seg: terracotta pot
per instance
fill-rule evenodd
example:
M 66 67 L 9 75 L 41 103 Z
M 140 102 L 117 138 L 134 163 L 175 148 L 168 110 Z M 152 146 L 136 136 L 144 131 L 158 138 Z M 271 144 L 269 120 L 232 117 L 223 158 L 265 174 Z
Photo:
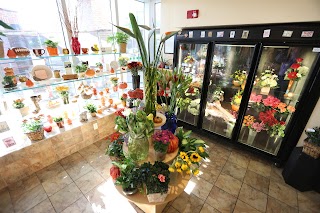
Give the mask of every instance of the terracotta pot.
M 96 113 L 91 113 L 91 117 L 96 117 Z
M 7 54 L 8 57 L 11 58 L 16 58 L 16 54 L 12 49 L 8 49 Z
M 239 112 L 239 105 L 231 105 L 232 110 L 237 112 L 238 110 Z
M 56 48 L 51 47 L 47 47 L 47 51 L 50 57 L 51 56 L 57 56 L 58 54 L 58 49 Z
M 126 53 L 126 48 L 127 44 L 125 43 L 119 43 L 119 49 L 120 53 Z
M 64 122 L 62 121 L 60 122 L 56 122 L 57 126 L 60 128 L 64 128 Z

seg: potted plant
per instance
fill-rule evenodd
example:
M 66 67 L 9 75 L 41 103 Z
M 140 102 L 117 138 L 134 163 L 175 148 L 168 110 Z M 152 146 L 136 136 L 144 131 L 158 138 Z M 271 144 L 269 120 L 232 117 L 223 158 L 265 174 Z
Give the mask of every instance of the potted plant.
M 118 61 L 122 71 L 125 71 L 126 69 L 127 64 L 129 60 L 129 58 L 127 57 L 122 56 L 120 57 L 119 57 Z
M 117 32 L 115 35 L 111 35 L 107 37 L 107 41 L 114 44 L 115 41 L 118 45 L 119 44 L 120 53 L 126 53 L 126 49 L 127 43 L 129 39 L 129 36 L 125 33 L 121 32 Z
M 57 125 L 59 128 L 63 128 L 64 126 L 63 118 L 61 117 L 54 117 L 53 120 Z
M 86 105 L 85 108 L 86 109 L 89 111 L 92 117 L 96 117 L 97 109 L 96 105 L 90 103 Z
M 124 159 L 123 148 L 122 150 L 124 139 L 122 135 L 120 138 L 120 134 L 117 132 L 110 136 L 110 140 L 112 141 L 108 147 L 106 153 L 110 158 L 113 161 L 121 161 Z
M 242 99 L 242 95 L 243 91 L 240 90 L 232 97 L 231 102 L 231 106 L 232 110 L 236 112 L 239 111 L 240 104 Z
M 220 102 L 224 100 L 224 91 L 220 88 L 222 87 L 217 86 L 213 93 L 212 97 L 212 101 L 215 102 Z
M 133 89 L 140 88 L 140 74 L 139 76 L 138 71 L 142 69 L 142 63 L 140 62 L 136 62 L 134 61 L 129 63 L 128 62 L 127 67 L 130 71 L 132 75 L 132 79 Z
M 111 77 L 111 79 L 110 80 L 113 85 L 113 91 L 116 92 L 118 91 L 118 79 L 120 78 L 115 77 Z
M 244 83 L 246 81 L 247 75 L 245 70 L 241 71 L 242 70 L 238 70 L 236 71 L 232 74 L 231 75 L 231 76 L 233 80 L 232 82 L 234 86 L 238 87 Z
M 2 84 L 4 85 L 4 89 L 7 90 L 11 90 L 16 89 L 17 85 L 16 78 L 15 76 L 4 76 L 3 79 Z
M 103 64 L 101 62 L 97 62 L 96 65 L 102 72 L 103 69 Z
M 75 71 L 79 76 L 80 77 L 84 77 L 85 75 L 86 70 L 87 72 L 88 66 L 86 64 L 82 64 L 80 65 L 76 65 L 75 70 Z
M 169 175 L 170 173 L 168 169 L 169 168 L 168 164 L 161 162 L 156 161 L 153 165 L 150 162 L 142 164 L 140 168 L 140 176 L 142 180 L 146 187 L 146 191 L 147 197 L 149 202 L 164 202 L 168 192 L 169 184 L 170 180 Z
M 170 144 L 169 137 L 170 132 L 172 134 L 169 130 L 161 130 L 156 132 L 155 132 L 152 137 L 154 150 L 155 152 L 155 160 L 158 161 L 162 161 L 165 159 L 169 144 Z
M 123 190 L 123 193 L 127 195 L 132 195 L 138 192 L 138 188 L 140 188 L 142 184 L 142 181 L 140 177 L 140 171 L 139 167 L 135 164 L 133 160 L 129 158 L 125 158 L 122 162 L 114 162 L 112 163 L 120 169 L 120 176 L 116 178 L 115 184 L 117 185 L 121 185 Z
M 305 132 L 307 136 L 307 137 L 304 141 L 303 149 L 302 151 L 308 155 L 316 159 L 320 157 L 320 127 L 316 127 L 308 129 Z
M 42 140 L 44 137 L 44 131 L 42 123 L 38 120 L 31 120 L 33 121 L 29 121 L 23 122 L 22 127 L 23 131 L 31 141 L 35 141 Z
M 56 56 L 58 55 L 58 51 L 57 46 L 58 46 L 58 42 L 54 42 L 51 40 L 46 40 L 44 43 L 47 47 L 48 54 L 51 56 Z
M 13 107 L 16 109 L 18 109 L 22 117 L 26 116 L 28 114 L 29 108 L 30 107 L 25 106 L 25 104 L 23 102 L 24 99 L 16 99 L 18 100 L 13 100 Z

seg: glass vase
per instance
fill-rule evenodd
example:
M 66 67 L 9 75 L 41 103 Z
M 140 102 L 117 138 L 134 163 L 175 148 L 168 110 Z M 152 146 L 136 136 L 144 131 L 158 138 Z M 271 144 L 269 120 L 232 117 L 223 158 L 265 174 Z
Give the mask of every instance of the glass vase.
M 251 129 L 249 129 L 249 132 L 247 142 L 248 145 L 252 145 L 255 138 L 257 134 L 257 132 Z
M 154 157 L 155 161 L 163 161 L 165 158 L 167 153 L 168 145 L 164 152 L 156 151 L 154 148 Z
M 149 143 L 148 139 L 145 135 L 141 134 L 142 135 L 137 135 L 129 133 L 125 138 L 123 145 L 123 152 L 126 158 L 130 158 L 135 161 L 141 161 L 145 160 L 148 156 L 149 152 Z
M 140 75 L 135 75 L 137 76 L 132 75 L 132 79 L 133 89 L 134 90 L 138 88 L 140 88 Z
M 156 77 L 157 69 L 153 67 L 147 67 L 145 71 L 144 72 L 144 86 L 145 90 L 144 91 L 145 107 L 145 111 L 147 115 L 151 113 L 155 116 L 156 116 L 156 111 L 155 104 L 157 99 L 156 98 L 157 90 L 157 86 L 155 81 Z
M 165 113 L 166 119 L 166 123 L 162 126 L 161 127 L 162 130 L 168 130 L 174 134 L 177 128 L 177 116 L 174 114 L 172 114 L 167 112 Z
M 80 54 L 81 47 L 80 43 L 78 39 L 78 37 L 72 37 L 72 39 L 71 46 L 74 53 L 76 55 Z
M 278 151 L 279 150 L 282 138 L 281 136 L 273 136 L 268 138 L 267 143 L 265 149 L 267 151 L 273 154 L 276 154 Z

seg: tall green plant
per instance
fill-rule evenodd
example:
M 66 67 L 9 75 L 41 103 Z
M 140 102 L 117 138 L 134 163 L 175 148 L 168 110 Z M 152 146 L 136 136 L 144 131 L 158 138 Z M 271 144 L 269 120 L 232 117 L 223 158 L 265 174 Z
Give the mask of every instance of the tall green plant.
M 4 22 L 0 20 L 0 26 L 1 26 L 6 29 L 9 29 L 14 30 L 14 28 L 13 28 Z M 7 36 L 2 32 L 0 32 L 0 36 Z

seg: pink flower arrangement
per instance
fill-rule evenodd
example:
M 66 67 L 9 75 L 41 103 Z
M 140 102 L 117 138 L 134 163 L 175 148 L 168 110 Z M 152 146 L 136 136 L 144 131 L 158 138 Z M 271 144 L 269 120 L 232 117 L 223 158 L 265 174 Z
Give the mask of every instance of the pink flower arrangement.
M 265 130 L 265 124 L 262 122 L 258 123 L 260 122 L 255 122 L 250 125 L 252 126 L 249 126 L 249 128 L 257 132 L 262 132 L 260 131 Z
M 272 107 L 275 108 L 278 106 L 281 101 L 277 98 L 272 96 L 268 96 L 267 98 L 262 100 L 263 104 L 266 106 Z
M 159 173 L 158 178 L 160 182 L 165 182 L 165 176 L 161 174 L 160 175 Z
M 254 93 L 253 92 L 250 96 L 250 101 L 257 102 L 255 103 L 260 103 L 262 99 L 262 95 L 257 95 Z
M 169 130 L 160 130 L 162 131 L 158 131 L 154 133 L 152 137 L 153 141 L 159 142 L 163 142 L 161 143 L 165 144 L 169 143 L 169 140 L 172 134 Z

